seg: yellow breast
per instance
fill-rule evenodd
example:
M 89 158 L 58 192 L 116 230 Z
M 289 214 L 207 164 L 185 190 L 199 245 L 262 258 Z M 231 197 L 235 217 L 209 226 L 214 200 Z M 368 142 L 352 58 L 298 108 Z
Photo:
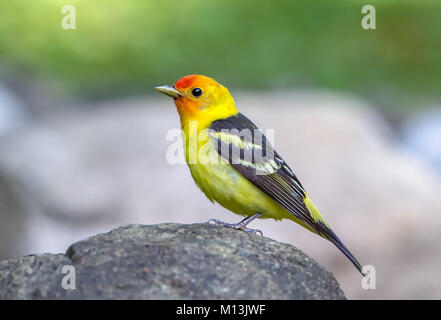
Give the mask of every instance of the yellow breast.
M 193 177 L 197 185 L 212 202 L 217 202 L 224 207 L 239 215 L 250 216 L 259 213 L 263 214 L 262 218 L 269 218 L 278 219 L 291 218 L 292 215 L 280 206 L 238 172 L 225 160 L 218 153 L 213 142 L 205 136 L 203 132 L 199 132 L 197 147 L 197 155 L 191 153 L 195 152 L 194 148 L 189 147 L 188 142 L 186 145 L 186 159 Z

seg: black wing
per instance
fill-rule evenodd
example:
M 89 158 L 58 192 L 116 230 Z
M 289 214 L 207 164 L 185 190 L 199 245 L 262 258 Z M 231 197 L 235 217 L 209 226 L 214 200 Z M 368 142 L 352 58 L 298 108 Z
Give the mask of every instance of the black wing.
M 314 232 L 334 243 L 352 262 L 361 273 L 361 266 L 323 219 L 315 207 L 311 210 L 306 204 L 309 199 L 302 185 L 289 166 L 273 148 L 261 131 L 243 114 L 239 113 L 226 119 L 214 121 L 209 128 L 209 136 L 216 145 L 218 153 L 226 160 L 240 173 L 267 195 L 283 207 L 310 228 Z
M 274 149 L 265 136 L 249 119 L 239 112 L 238 114 L 225 119 L 214 121 L 210 127 L 211 131 L 209 135 L 216 144 L 218 153 L 225 159 L 240 173 L 266 194 L 318 233 L 321 234 L 319 227 L 312 217 L 305 204 L 304 200 L 306 194 L 300 182 L 293 172 L 278 153 Z

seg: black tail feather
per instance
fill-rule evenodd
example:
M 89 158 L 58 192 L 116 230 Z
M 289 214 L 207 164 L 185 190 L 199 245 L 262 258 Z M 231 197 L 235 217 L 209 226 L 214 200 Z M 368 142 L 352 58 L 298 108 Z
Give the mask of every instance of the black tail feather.
M 333 231 L 328 227 L 326 228 L 321 228 L 321 233 L 340 250 L 353 264 L 358 271 L 366 278 L 366 274 L 362 272 L 362 266 L 357 260 Z

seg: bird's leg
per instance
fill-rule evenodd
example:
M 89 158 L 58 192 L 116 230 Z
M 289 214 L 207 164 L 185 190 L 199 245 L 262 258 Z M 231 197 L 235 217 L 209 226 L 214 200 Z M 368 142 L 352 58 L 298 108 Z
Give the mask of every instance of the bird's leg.
M 215 219 L 211 219 L 207 222 L 221 225 L 238 230 L 255 233 L 255 234 L 259 234 L 263 236 L 263 234 L 261 230 L 246 228 L 246 227 L 250 222 L 259 217 L 263 214 L 261 213 L 257 213 L 252 216 L 245 218 L 239 222 L 234 224 L 228 223 Z

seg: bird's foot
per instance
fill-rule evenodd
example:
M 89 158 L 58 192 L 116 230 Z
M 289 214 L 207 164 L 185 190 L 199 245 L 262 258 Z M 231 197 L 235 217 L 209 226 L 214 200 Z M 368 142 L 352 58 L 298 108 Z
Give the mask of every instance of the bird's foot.
M 226 227 L 253 233 L 255 234 L 259 234 L 263 237 L 263 233 L 261 230 L 248 228 L 247 229 L 246 225 L 256 218 L 257 218 L 262 215 L 259 213 L 249 217 L 248 217 L 244 219 L 238 223 L 233 223 L 235 224 L 228 223 L 215 219 L 210 219 L 207 223 L 221 225 Z

